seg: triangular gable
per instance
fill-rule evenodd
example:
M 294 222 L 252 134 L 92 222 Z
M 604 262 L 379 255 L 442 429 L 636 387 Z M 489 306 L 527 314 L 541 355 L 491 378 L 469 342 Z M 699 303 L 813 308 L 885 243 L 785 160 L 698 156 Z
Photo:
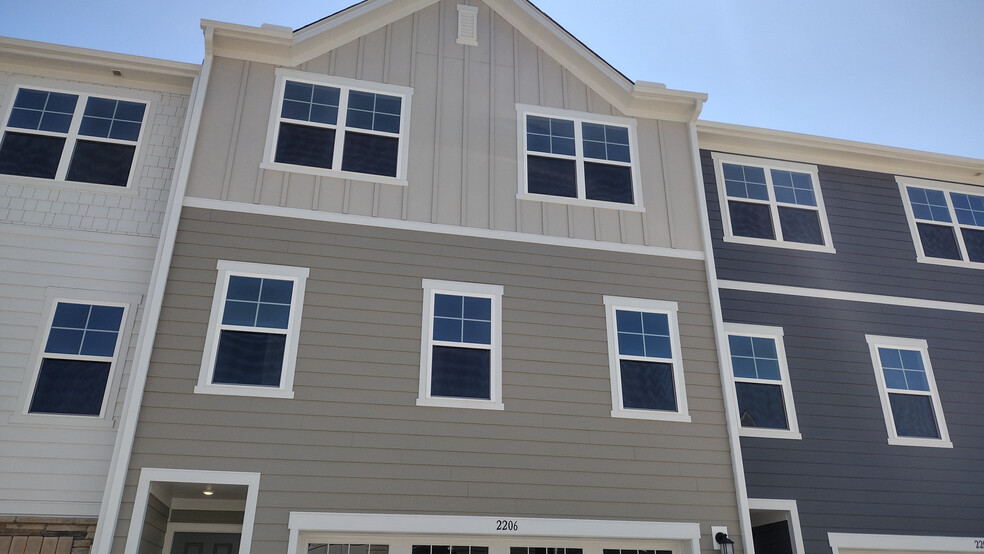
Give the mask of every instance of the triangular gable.
M 668 89 L 658 83 L 632 82 L 527 0 L 482 0 L 492 10 L 622 113 L 629 115 L 688 121 L 696 119 L 706 95 Z M 288 67 L 295 67 L 430 6 L 440 0 L 366 0 L 295 31 L 266 24 L 259 28 L 203 20 L 202 25 L 206 33 L 206 53 L 252 60 Z

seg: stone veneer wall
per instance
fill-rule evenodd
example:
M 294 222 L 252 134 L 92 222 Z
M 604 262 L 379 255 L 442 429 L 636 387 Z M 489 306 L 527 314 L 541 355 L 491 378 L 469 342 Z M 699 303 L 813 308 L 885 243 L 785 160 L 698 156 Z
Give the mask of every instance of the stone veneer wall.
M 0 554 L 90 554 L 91 547 L 97 520 L 91 519 L 36 517 L 0 517 Z

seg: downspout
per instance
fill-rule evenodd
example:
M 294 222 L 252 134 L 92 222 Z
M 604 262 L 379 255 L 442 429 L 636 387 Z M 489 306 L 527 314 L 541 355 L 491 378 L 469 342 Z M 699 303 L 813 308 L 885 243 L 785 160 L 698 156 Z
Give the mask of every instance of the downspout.
M 724 397 L 725 412 L 730 444 L 738 507 L 739 522 L 741 529 L 743 550 L 747 554 L 754 554 L 748 497 L 738 427 L 737 404 L 734 382 L 729 373 L 730 363 L 724 349 L 727 342 L 722 311 L 707 209 L 706 195 L 700 156 L 696 125 L 700 110 L 699 104 L 687 125 L 690 138 L 693 167 L 700 209 L 699 214 L 701 223 L 705 255 L 705 264 L 717 345 L 717 352 Z
M 213 28 L 205 28 L 206 53 L 200 74 L 195 78 L 177 159 L 177 165 L 171 188 L 148 292 L 148 300 L 129 384 L 114 448 L 92 547 L 91 554 L 111 554 L 127 474 L 157 329 L 182 206 L 201 119 L 202 109 L 213 58 L 211 48 Z

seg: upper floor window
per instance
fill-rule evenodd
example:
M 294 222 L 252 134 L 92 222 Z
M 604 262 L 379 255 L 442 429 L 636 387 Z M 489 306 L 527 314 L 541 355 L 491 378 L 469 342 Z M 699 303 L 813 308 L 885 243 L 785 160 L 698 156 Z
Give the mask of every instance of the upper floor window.
M 13 101 L 0 144 L 0 173 L 27 177 L 109 185 L 124 187 L 128 185 L 135 164 L 137 147 L 146 115 L 147 103 L 100 97 L 88 94 L 59 92 L 26 88 L 19 88 Z
M 607 204 L 619 209 L 642 209 L 638 186 L 640 182 L 634 120 L 625 118 L 522 105 L 518 105 L 520 124 L 521 198 L 558 201 L 595 206 Z
M 618 417 L 654 419 L 673 421 L 690 421 L 684 379 L 679 333 L 677 327 L 677 306 L 675 302 L 636 299 L 605 296 L 613 406 L 612 415 Z
M 330 77 L 278 68 L 277 90 L 265 158 L 273 169 L 311 172 L 339 177 L 406 185 L 407 141 L 411 88 Z
M 291 398 L 304 291 L 309 269 L 237 262 L 219 261 L 217 265 L 219 273 L 216 285 L 199 383 L 194 391 L 203 393 Z
M 732 372 L 734 378 L 740 425 L 742 435 L 781 438 L 800 438 L 783 342 L 783 332 L 781 328 L 736 324 L 726 324 Z
M 501 388 L 501 286 L 428 280 L 422 282 L 424 293 L 420 390 L 417 405 L 497 409 L 502 409 Z
M 105 412 L 107 393 L 113 368 L 118 359 L 126 320 L 127 305 L 116 304 L 67 301 L 60 300 L 55 302 L 45 337 L 27 411 L 33 414 L 49 414 L 99 417 Z
M 978 267 L 984 262 L 984 188 L 964 185 L 947 184 L 910 178 L 898 178 L 917 254 L 917 259 L 922 262 Z
M 717 153 L 713 153 L 725 240 L 731 242 L 783 247 L 826 252 L 834 252 L 819 183 L 817 166 Z
M 866 335 L 874 367 L 888 433 L 890 444 L 918 446 L 952 447 L 949 437 L 928 352 L 926 340 Z

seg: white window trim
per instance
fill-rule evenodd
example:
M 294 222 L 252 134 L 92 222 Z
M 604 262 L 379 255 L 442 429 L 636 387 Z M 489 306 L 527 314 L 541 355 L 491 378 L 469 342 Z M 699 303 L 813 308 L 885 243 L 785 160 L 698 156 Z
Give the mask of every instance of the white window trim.
M 136 310 L 142 300 L 140 295 L 66 289 L 50 289 L 45 303 L 43 324 L 38 327 L 31 359 L 31 369 L 27 374 L 19 401 L 20 411 L 9 416 L 9 422 L 19 424 L 38 424 L 55 423 L 60 426 L 77 427 L 109 427 L 114 425 L 113 415 L 124 370 L 126 355 L 130 345 Z M 56 308 L 59 302 L 123 307 L 124 311 L 114 354 L 109 360 L 111 364 L 99 416 L 62 414 L 33 413 L 29 411 L 42 362 L 45 357 L 45 348 Z M 82 356 L 53 355 L 48 357 L 63 359 L 88 359 L 92 357 Z
M 276 68 L 276 79 L 263 159 L 259 167 L 263 169 L 301 173 L 376 183 L 407 186 L 407 174 L 412 88 L 395 85 L 337 77 L 282 68 Z M 307 123 L 309 125 L 337 128 L 334 160 L 341 165 L 341 151 L 345 142 L 343 137 L 346 127 L 341 123 L 346 115 L 348 91 L 354 90 L 402 97 L 399 138 L 399 148 L 396 177 L 385 176 L 283 163 L 275 161 L 276 145 L 281 120 L 280 115 L 282 107 L 285 83 L 289 80 L 343 89 L 340 98 L 338 125 L 333 126 Z M 371 134 L 380 134 L 374 131 L 361 129 L 357 131 Z
M 892 445 L 949 448 L 953 447 L 948 431 L 929 355 L 927 340 L 870 335 L 865 335 L 871 357 L 888 434 L 888 443 Z M 930 389 L 928 394 L 921 392 L 914 393 L 892 389 L 899 394 L 915 394 L 931 397 L 937 426 L 940 433 L 940 438 L 900 437 L 897 433 L 889 399 L 889 392 L 886 385 L 878 351 L 878 347 L 884 347 L 902 349 L 917 350 L 921 353 L 928 383 Z
M 51 179 L 4 174 L 0 175 L 5 180 L 12 180 L 29 184 L 44 184 L 87 191 L 112 192 L 132 191 L 137 178 L 137 168 L 142 166 L 144 144 L 147 140 L 149 122 L 152 112 L 155 107 L 154 97 L 148 94 L 139 94 L 127 96 L 118 96 L 118 89 L 111 89 L 108 94 L 88 86 L 81 86 L 76 89 L 64 88 L 64 83 L 58 83 L 55 87 L 45 81 L 33 81 L 20 83 L 13 87 L 0 123 L 0 141 L 6 132 L 12 132 L 66 138 L 55 177 Z M 80 138 L 97 142 L 116 144 L 134 145 L 134 153 L 125 186 L 65 180 L 67 174 L 75 144 Z M 74 95 L 78 98 L 69 130 L 65 133 L 7 127 L 17 95 L 21 89 L 28 89 Z M 145 108 L 139 134 L 135 141 L 85 136 L 78 133 L 87 102 L 90 97 L 93 97 L 144 104 Z
M 496 285 L 468 283 L 423 279 L 423 308 L 421 340 L 421 356 L 419 389 L 417 406 L 448 407 L 497 410 L 504 410 L 501 391 L 502 385 L 501 336 L 501 297 L 503 293 L 503 286 Z M 435 342 L 433 338 L 433 310 L 435 294 L 445 294 L 489 298 L 491 302 L 490 385 L 490 400 L 431 396 L 431 352 Z M 452 343 L 457 347 L 468 347 L 463 343 Z
M 969 194 L 977 196 L 984 196 L 984 187 L 941 182 L 907 177 L 896 176 L 896 181 L 898 185 L 914 246 L 916 254 L 916 260 L 920 263 L 979 269 L 984 268 L 984 263 L 970 261 L 960 228 L 969 228 L 984 231 L 981 227 L 961 225 L 957 220 L 949 193 L 953 192 Z M 923 247 L 907 190 L 911 186 L 916 188 L 931 189 L 941 191 L 946 195 L 951 219 L 951 223 L 926 221 L 926 223 L 941 226 L 947 226 L 954 230 L 958 247 L 964 259 L 960 260 L 953 260 L 926 256 Z
M 585 554 L 601 554 L 602 548 L 612 544 L 626 542 L 626 548 L 651 549 L 669 549 L 678 554 L 699 552 L 700 528 L 699 523 L 535 518 L 508 516 L 468 516 L 307 512 L 291 511 L 288 522 L 289 533 L 288 554 L 306 554 L 305 545 L 311 541 L 356 539 L 395 543 L 390 554 L 410 554 L 410 545 L 443 540 L 460 544 L 467 540 L 490 546 L 489 554 L 508 554 L 510 545 L 541 545 L 547 540 L 553 545 L 570 547 L 585 546 Z M 502 520 L 516 524 L 513 530 L 499 529 Z M 585 529 L 590 529 L 589 538 L 585 538 Z
M 866 534 L 828 532 L 828 540 L 833 554 L 848 554 L 876 552 L 891 552 L 895 553 L 914 552 L 961 553 L 981 552 L 980 544 L 983 539 L 979 536 L 963 537 L 911 535 Z
M 797 505 L 795 500 L 777 499 L 750 499 L 748 501 L 748 506 L 750 510 L 759 510 L 782 511 L 787 512 L 789 515 L 787 520 L 792 537 L 794 549 L 794 554 L 805 554 L 806 551 L 804 545 Z
M 678 326 L 678 304 L 672 301 L 652 300 L 611 296 L 605 295 L 604 302 L 606 313 L 611 388 L 612 394 L 612 417 L 680 422 L 690 422 L 684 375 L 681 344 Z M 623 408 L 621 376 L 619 360 L 616 313 L 617 309 L 665 314 L 668 318 L 672 355 L 672 359 L 650 358 L 640 358 L 644 361 L 656 360 L 671 363 L 677 404 L 677 411 L 669 411 Z
M 642 194 L 640 163 L 637 133 L 637 124 L 636 119 L 523 104 L 516 104 L 517 114 L 519 188 L 516 199 L 597 208 L 604 208 L 636 212 L 645 212 Z M 577 172 L 577 184 L 578 196 L 574 198 L 532 193 L 528 192 L 527 156 L 532 153 L 527 150 L 526 115 L 573 120 L 575 131 L 575 157 Z M 623 127 L 628 129 L 634 204 L 630 204 L 587 199 L 585 195 L 584 162 L 581 126 L 583 122 Z M 531 152 L 535 155 L 568 159 L 572 157 L 538 152 Z M 600 159 L 599 163 L 609 163 L 613 165 L 625 166 L 625 162 L 606 162 Z
M 310 269 L 304 268 L 219 260 L 217 264 L 218 276 L 217 276 L 199 381 L 193 392 L 203 394 L 247 396 L 277 398 L 294 398 L 293 384 L 306 281 Z M 291 280 L 294 284 L 289 323 L 285 333 L 287 337 L 285 347 L 280 386 L 275 388 L 253 385 L 215 384 L 212 380 L 220 333 L 222 326 L 221 322 L 229 278 L 234 275 L 239 276 Z
M 727 346 L 728 350 L 728 362 L 731 376 L 735 383 L 741 382 L 777 385 L 781 387 L 789 429 L 746 428 L 742 426 L 739 420 L 739 435 L 743 436 L 802 440 L 798 425 L 784 343 L 784 333 L 782 327 L 775 327 L 745 324 L 725 323 L 725 331 L 728 336 L 735 335 L 768 338 L 774 340 L 777 352 L 780 374 L 780 382 L 764 379 L 742 378 L 735 376 L 732 361 L 729 342 Z M 735 414 L 739 413 L 737 399 L 737 395 L 734 399 Z
M 139 550 L 149 497 L 151 484 L 156 482 L 209 484 L 218 485 L 242 485 L 247 487 L 247 492 L 243 520 L 241 527 L 240 554 L 250 554 L 260 478 L 260 473 L 179 469 L 149 468 L 141 468 L 124 553 L 129 554 L 137 554 Z
M 733 243 L 784 248 L 816 252 L 835 253 L 822 194 L 817 165 L 813 165 L 751 157 L 717 152 L 712 152 L 719 202 L 719 208 L 724 234 L 722 240 Z M 769 198 L 768 202 L 751 199 L 735 199 L 736 201 L 769 205 L 775 239 L 765 239 L 733 235 L 727 194 L 723 172 L 723 163 L 759 167 L 765 170 Z M 782 234 L 778 211 L 779 204 L 776 199 L 772 182 L 771 169 L 784 170 L 810 174 L 812 180 L 817 206 L 813 207 L 794 204 L 782 204 L 786 206 L 817 211 L 824 243 L 823 245 L 817 245 L 786 241 L 780 238 Z

